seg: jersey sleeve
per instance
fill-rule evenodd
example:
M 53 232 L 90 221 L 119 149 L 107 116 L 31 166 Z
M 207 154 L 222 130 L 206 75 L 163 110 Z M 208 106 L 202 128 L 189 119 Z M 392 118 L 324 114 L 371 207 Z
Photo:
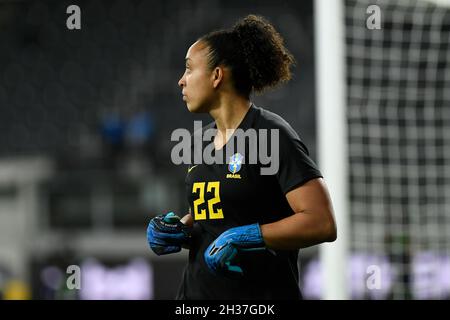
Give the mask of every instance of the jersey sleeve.
M 280 129 L 279 132 L 279 168 L 276 176 L 282 190 L 285 194 L 312 179 L 323 177 L 317 166 L 309 156 L 309 152 L 307 148 L 301 140 L 296 132 L 286 123 L 287 126 Z

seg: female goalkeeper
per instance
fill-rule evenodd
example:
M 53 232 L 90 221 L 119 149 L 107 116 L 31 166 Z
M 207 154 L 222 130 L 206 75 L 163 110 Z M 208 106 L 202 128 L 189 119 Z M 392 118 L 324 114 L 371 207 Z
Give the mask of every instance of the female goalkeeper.
M 186 179 L 186 190 L 191 212 L 180 220 L 172 213 L 156 217 L 150 222 L 147 235 L 150 246 L 157 254 L 165 254 L 179 251 L 181 247 L 189 248 L 189 259 L 178 294 L 177 299 L 301 299 L 297 264 L 299 249 L 321 243 L 334 241 L 337 236 L 333 210 L 329 195 L 321 173 L 308 155 L 308 150 L 292 127 L 278 115 L 256 106 L 250 100 L 250 95 L 291 79 L 290 69 L 295 60 L 284 46 L 282 37 L 267 20 L 259 16 L 250 15 L 239 21 L 232 29 L 212 32 L 200 38 L 187 50 L 185 71 L 179 82 L 184 100 L 190 112 L 209 114 L 215 121 L 202 129 L 217 129 L 211 141 L 204 142 L 204 147 L 211 146 L 214 153 L 222 152 L 237 137 L 236 133 L 251 130 L 257 133 L 265 131 L 277 131 L 277 141 L 267 141 L 267 146 L 280 162 L 275 174 L 261 174 L 264 164 L 247 161 L 255 150 L 255 141 L 246 142 L 244 151 L 234 152 L 227 162 L 193 164 L 189 167 Z

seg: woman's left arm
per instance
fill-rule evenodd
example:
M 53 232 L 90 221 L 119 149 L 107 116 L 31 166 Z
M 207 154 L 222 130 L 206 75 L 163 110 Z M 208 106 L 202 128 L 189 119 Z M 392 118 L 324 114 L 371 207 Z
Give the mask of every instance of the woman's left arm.
M 272 223 L 261 225 L 261 230 L 266 246 L 273 249 L 286 250 L 298 249 L 326 242 L 332 242 L 336 240 L 337 236 L 337 230 L 334 216 L 334 212 L 328 190 L 322 178 L 317 178 L 311 180 L 287 193 L 286 197 L 292 209 L 296 213 L 283 219 Z

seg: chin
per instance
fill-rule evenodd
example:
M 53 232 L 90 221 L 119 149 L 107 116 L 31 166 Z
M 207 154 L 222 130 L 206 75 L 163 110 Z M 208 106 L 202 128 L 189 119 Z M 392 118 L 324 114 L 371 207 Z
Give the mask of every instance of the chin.
M 198 106 L 194 106 L 188 103 L 186 103 L 187 109 L 188 107 L 189 112 L 194 113 L 203 113 L 204 111 Z
M 190 104 L 188 103 L 186 103 L 187 108 L 189 112 L 194 113 L 196 112 L 194 107 L 190 106 Z

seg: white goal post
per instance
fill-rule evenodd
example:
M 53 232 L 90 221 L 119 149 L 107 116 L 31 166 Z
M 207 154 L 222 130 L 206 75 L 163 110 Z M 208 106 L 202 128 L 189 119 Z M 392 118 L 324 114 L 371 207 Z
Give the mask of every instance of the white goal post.
M 320 258 L 322 262 L 323 282 L 322 293 L 323 299 L 348 299 L 348 291 L 346 277 L 347 271 L 349 240 L 348 217 L 347 172 L 347 133 L 345 113 L 346 107 L 345 84 L 345 58 L 344 7 L 341 0 L 316 0 L 314 9 L 315 31 L 316 97 L 317 108 L 318 160 L 320 168 L 324 174 L 326 183 L 329 189 L 335 212 L 335 216 L 338 230 L 338 236 L 335 242 L 320 245 Z

